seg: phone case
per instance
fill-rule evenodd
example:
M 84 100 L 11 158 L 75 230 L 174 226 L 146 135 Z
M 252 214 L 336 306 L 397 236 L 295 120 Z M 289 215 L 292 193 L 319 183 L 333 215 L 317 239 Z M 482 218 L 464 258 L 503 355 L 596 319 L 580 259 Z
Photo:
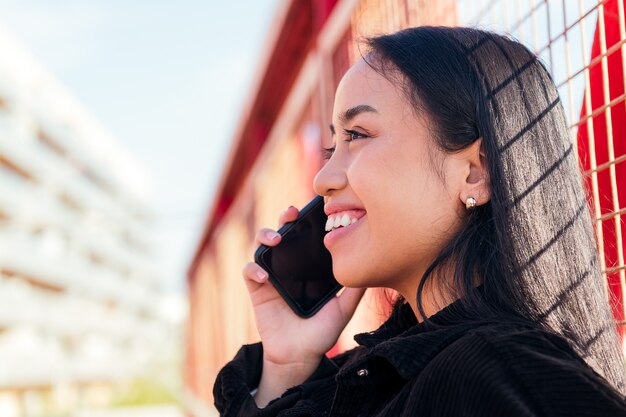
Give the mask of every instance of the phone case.
M 279 280 L 275 277 L 275 273 L 264 260 L 264 257 L 268 251 L 274 249 L 265 245 L 260 245 L 255 252 L 254 258 L 256 263 L 268 272 L 269 276 L 269 280 L 283 298 L 294 312 L 301 317 L 308 318 L 312 316 L 316 313 L 343 287 L 339 284 L 323 297 L 311 308 L 304 310 L 300 306 L 283 287 Z M 302 219 L 306 217 L 308 213 L 324 203 L 322 196 L 317 196 L 300 210 L 298 217 L 292 222 L 287 223 L 277 230 L 281 237 L 287 235 Z

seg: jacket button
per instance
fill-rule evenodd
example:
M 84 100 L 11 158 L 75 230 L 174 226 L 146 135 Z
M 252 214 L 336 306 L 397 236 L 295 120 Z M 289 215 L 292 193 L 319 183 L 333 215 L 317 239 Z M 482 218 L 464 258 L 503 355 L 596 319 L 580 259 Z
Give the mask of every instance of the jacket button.
M 368 375 L 369 373 L 367 369 L 361 369 L 357 371 L 357 375 L 360 377 L 364 377 Z

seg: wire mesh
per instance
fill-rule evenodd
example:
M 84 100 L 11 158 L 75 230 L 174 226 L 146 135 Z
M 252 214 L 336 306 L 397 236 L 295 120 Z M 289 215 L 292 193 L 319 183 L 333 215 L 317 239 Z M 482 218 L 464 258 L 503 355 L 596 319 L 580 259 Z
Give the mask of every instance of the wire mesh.
M 564 106 L 573 142 L 580 158 L 582 170 L 591 199 L 591 206 L 595 221 L 595 228 L 607 296 L 611 302 L 618 326 L 626 323 L 626 268 L 624 262 L 623 217 L 626 213 L 624 198 L 626 183 L 626 150 L 624 134 L 626 134 L 626 95 L 624 91 L 626 76 L 626 35 L 623 0 L 479 0 L 458 0 L 459 25 L 473 26 L 508 34 L 525 44 L 536 53 L 552 74 Z

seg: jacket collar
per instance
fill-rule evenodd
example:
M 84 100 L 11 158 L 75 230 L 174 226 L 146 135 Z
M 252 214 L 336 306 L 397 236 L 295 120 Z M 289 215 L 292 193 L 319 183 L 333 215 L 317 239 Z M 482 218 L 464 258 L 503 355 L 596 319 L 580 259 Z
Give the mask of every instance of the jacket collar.
M 481 325 L 475 320 L 471 318 L 463 299 L 459 299 L 445 307 L 429 318 L 436 326 L 428 328 L 422 323 L 418 323 L 410 305 L 406 303 L 396 307 L 387 321 L 377 330 L 373 332 L 359 334 L 354 337 L 358 344 L 370 348 L 371 355 L 385 358 L 403 378 L 408 379 L 418 374 L 440 351 L 463 335 L 470 329 Z M 474 290 L 482 294 L 482 285 Z

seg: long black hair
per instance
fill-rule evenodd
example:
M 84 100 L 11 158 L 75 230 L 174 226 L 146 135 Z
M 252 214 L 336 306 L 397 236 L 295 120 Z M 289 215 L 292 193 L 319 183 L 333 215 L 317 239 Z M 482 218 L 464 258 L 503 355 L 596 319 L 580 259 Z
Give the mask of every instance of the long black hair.
M 433 137 L 439 148 L 451 153 L 465 148 L 480 138 L 488 167 L 491 200 L 471 211 L 461 232 L 449 242 L 422 277 L 416 296 L 418 308 L 423 318 L 422 293 L 427 282 L 437 268 L 446 268 L 451 279 L 447 284 L 477 318 L 495 317 L 502 309 L 539 324 L 548 330 L 564 336 L 585 360 L 621 392 L 626 393 L 624 360 L 620 350 L 614 322 L 606 299 L 588 204 L 573 143 L 569 135 L 563 108 L 549 73 L 536 56 L 520 43 L 501 35 L 472 28 L 419 27 L 368 39 L 368 51 L 365 58 L 369 65 L 392 81 L 400 84 L 417 113 L 427 116 L 433 126 Z M 483 283 L 481 295 L 473 291 L 477 274 Z

